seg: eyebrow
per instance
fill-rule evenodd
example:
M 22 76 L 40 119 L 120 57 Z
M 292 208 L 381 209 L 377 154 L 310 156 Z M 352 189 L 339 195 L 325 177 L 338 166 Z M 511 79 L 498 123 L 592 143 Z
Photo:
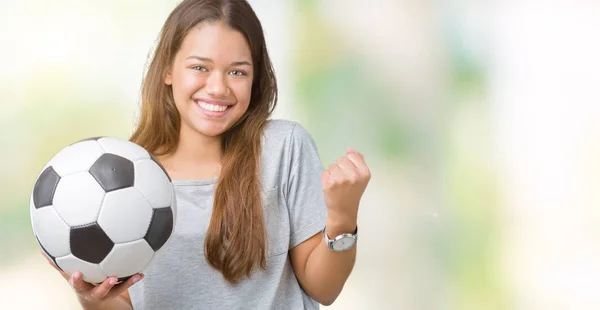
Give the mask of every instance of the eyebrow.
M 214 63 L 214 61 L 212 59 L 204 57 L 197 56 L 193 55 L 186 58 L 186 60 L 189 59 L 194 59 L 206 62 Z M 243 65 L 252 66 L 252 64 L 250 62 L 246 61 L 236 61 L 229 64 L 232 66 L 241 66 Z

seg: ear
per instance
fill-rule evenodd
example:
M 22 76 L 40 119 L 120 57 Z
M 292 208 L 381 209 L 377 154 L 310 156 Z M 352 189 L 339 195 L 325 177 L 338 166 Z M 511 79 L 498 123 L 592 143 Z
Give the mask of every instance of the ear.
M 164 77 L 164 83 L 167 85 L 172 85 L 172 77 L 171 70 L 172 69 L 168 68 L 165 70 Z

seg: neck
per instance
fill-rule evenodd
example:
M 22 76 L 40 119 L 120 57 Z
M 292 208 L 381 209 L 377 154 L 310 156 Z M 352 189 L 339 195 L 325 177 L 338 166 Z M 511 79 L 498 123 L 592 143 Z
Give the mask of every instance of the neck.
M 220 163 L 222 154 L 221 145 L 221 137 L 219 136 L 214 137 L 206 136 L 187 128 L 186 129 L 182 128 L 180 132 L 179 142 L 177 148 L 173 154 L 179 160 L 199 164 Z
M 221 136 L 214 137 L 206 136 L 184 126 L 182 126 L 180 131 L 179 142 L 175 151 L 162 159 L 166 168 L 173 179 L 185 180 L 202 179 L 208 179 L 216 177 L 220 173 L 222 152 L 221 147 Z

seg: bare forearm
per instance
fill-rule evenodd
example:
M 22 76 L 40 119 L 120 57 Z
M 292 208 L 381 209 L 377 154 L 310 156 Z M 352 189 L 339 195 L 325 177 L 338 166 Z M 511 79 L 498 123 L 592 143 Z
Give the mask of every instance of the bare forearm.
M 331 305 L 339 295 L 354 266 L 356 258 L 356 246 L 349 250 L 344 252 L 337 252 L 329 250 L 324 242 L 320 242 L 313 250 L 308 259 L 305 268 L 306 280 L 305 291 L 314 299 L 325 305 Z M 346 233 L 354 231 L 356 224 L 340 225 L 336 225 L 328 221 L 327 232 L 329 237 L 336 236 L 342 233 Z
M 358 209 L 362 195 L 370 179 L 370 171 L 364 161 L 363 155 L 347 147 L 345 157 L 340 158 L 326 170 L 321 173 L 321 179 L 327 211 L 326 234 L 330 240 L 342 234 L 348 234 L 354 232 L 357 226 Z M 315 239 L 316 235 L 292 252 L 293 262 L 297 277 L 306 293 L 323 305 L 329 305 L 333 303 L 340 293 L 354 266 L 356 258 L 356 245 L 344 252 L 330 251 L 324 241 Z M 341 249 L 346 249 L 343 244 Z M 336 240 L 341 241 L 344 237 Z

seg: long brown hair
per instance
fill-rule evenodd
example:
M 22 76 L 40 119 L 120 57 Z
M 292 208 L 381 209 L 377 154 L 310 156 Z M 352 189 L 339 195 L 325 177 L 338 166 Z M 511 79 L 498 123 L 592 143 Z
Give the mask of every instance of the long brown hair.
M 262 209 L 260 175 L 261 140 L 264 128 L 277 103 L 277 88 L 275 76 L 266 46 L 262 26 L 251 6 L 244 0 L 184 0 L 170 14 L 161 31 L 160 38 L 142 85 L 141 119 L 129 140 L 142 146 L 155 155 L 164 155 L 175 151 L 179 140 L 180 116 L 175 105 L 171 86 L 164 84 L 165 72 L 173 62 L 184 38 L 190 30 L 204 22 L 222 22 L 244 35 L 250 47 L 254 66 L 254 73 L 250 104 L 247 111 L 237 123 L 222 136 L 221 145 L 223 153 L 221 172 L 216 186 L 212 216 L 205 240 L 205 256 L 209 264 L 221 272 L 226 280 L 233 283 L 250 276 L 255 267 L 266 268 L 266 234 Z

